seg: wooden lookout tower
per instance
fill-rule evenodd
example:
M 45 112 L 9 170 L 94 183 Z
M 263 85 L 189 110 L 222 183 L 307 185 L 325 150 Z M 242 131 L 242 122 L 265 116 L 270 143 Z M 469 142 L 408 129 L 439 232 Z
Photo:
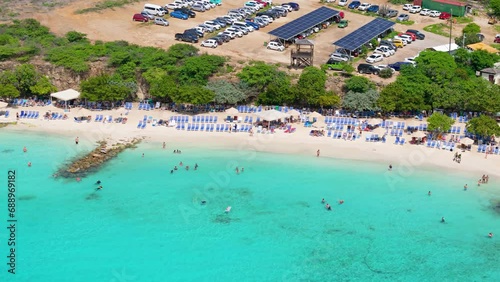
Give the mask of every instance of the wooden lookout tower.
M 291 67 L 295 67 L 295 68 L 311 66 L 313 65 L 314 49 L 314 44 L 312 41 L 305 39 L 301 39 L 296 41 L 296 48 L 295 50 L 291 50 Z

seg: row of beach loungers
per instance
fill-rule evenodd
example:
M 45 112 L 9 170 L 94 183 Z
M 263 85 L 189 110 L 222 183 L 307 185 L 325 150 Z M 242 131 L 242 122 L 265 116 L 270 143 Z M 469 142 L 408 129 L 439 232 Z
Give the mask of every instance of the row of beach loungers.
M 96 115 L 96 117 L 94 121 L 97 122 L 103 122 L 101 121 L 106 120 L 106 122 L 111 123 L 113 120 L 112 116 L 110 115 L 105 118 L 103 115 Z
M 39 117 L 39 112 L 37 111 L 21 111 L 19 115 L 20 118 L 23 118 L 34 119 Z
M 359 120 L 354 118 L 334 117 L 325 117 L 325 123 L 328 124 L 334 123 L 337 125 L 357 125 L 359 124 Z
M 458 122 L 461 123 L 467 123 L 468 121 L 468 120 L 467 116 L 458 116 L 458 113 L 451 113 L 450 116 L 452 118 L 455 120 L 459 119 L 458 120 Z
M 439 141 L 433 140 L 428 140 L 426 144 L 427 147 L 432 148 L 450 150 L 454 150 L 456 146 L 456 143 L 454 142 Z
M 218 117 L 216 116 L 193 116 L 192 118 L 192 122 L 195 123 L 217 123 L 218 119 Z
M 396 145 L 404 145 L 406 141 L 405 142 L 405 138 L 401 138 L 398 136 L 397 136 L 394 143 Z
M 11 112 L 7 111 L 3 114 L 5 118 L 8 118 L 10 114 L 10 113 Z M 0 115 L 2 115 L 1 113 Z
M 486 153 L 488 149 L 488 146 L 490 145 L 478 145 L 478 147 L 477 152 L 482 153 Z M 498 147 L 492 149 L 492 153 L 498 155 L 500 154 L 500 151 Z
M 349 132 L 351 133 L 339 131 L 333 131 L 333 133 L 330 129 L 327 133 L 327 137 L 331 137 L 334 139 L 342 139 L 340 138 L 348 139 L 352 141 L 356 141 L 355 140 L 360 138 L 361 136 L 358 134 L 354 132 Z M 349 139 L 349 135 L 350 133 L 350 137 Z
M 181 123 L 176 126 L 177 131 L 178 130 L 196 131 L 215 132 L 229 132 L 230 130 L 233 132 L 248 132 L 252 129 L 252 125 L 239 125 L 236 130 L 232 129 L 230 124 L 187 124 Z

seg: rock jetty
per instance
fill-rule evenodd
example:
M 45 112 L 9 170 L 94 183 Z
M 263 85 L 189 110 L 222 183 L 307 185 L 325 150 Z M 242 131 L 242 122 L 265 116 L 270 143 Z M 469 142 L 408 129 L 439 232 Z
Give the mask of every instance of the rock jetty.
M 67 165 L 59 169 L 54 175 L 54 177 L 73 178 L 84 177 L 88 174 L 98 170 L 99 167 L 116 156 L 120 153 L 129 148 L 135 148 L 138 143 L 142 140 L 135 138 L 130 140 L 121 140 L 118 142 L 110 145 L 105 141 L 100 141 L 96 143 L 100 144 L 92 151 L 82 157 L 79 157 L 72 161 Z

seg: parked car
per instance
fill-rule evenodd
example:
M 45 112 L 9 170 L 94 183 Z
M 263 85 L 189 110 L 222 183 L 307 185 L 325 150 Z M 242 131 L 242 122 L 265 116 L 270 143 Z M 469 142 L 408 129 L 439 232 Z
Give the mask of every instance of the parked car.
M 393 39 L 392 42 L 397 48 L 404 48 L 402 47 L 406 46 L 406 42 L 402 41 L 404 40 L 397 39 Z
M 411 41 L 415 41 L 417 38 L 415 34 L 406 32 L 407 33 L 403 33 L 399 34 L 399 36 L 404 38 L 403 35 L 409 36 L 411 40 Z
M 404 4 L 402 9 L 405 10 L 409 10 L 412 6 L 413 8 L 413 4 Z
M 436 10 L 433 10 L 429 12 L 429 16 L 432 17 L 439 17 L 441 13 L 442 12 L 440 12 Z
M 446 20 L 451 18 L 451 14 L 446 12 L 441 12 L 440 16 L 439 14 L 439 19 L 443 19 Z
M 338 5 L 341 6 L 346 6 L 348 2 L 348 0 L 339 0 Z
M 170 15 L 172 18 L 176 18 L 186 20 L 188 19 L 188 15 L 185 14 L 179 11 L 174 11 L 170 13 Z
M 224 31 L 219 33 L 218 35 L 221 35 L 230 37 L 230 39 L 234 39 L 236 37 L 236 33 L 235 33 L 231 31 L 226 30 Z
M 398 11 L 393 9 L 388 9 L 390 10 L 385 11 L 381 14 L 379 10 L 379 14 L 383 17 L 390 18 L 395 17 L 397 16 L 399 12 Z
M 175 40 L 179 40 L 187 42 L 196 43 L 198 42 L 198 37 L 192 34 L 184 33 L 176 33 L 175 36 Z
M 415 35 L 417 39 L 422 40 L 426 39 L 425 38 L 425 34 L 424 34 L 417 30 L 412 29 L 408 29 L 406 32 L 407 34 L 410 33 Z
M 371 5 L 366 11 L 366 12 L 371 13 L 378 13 L 379 11 L 379 6 L 377 5 Z
M 237 29 L 233 27 L 229 27 L 231 28 L 228 28 L 224 31 L 229 31 L 235 34 L 236 36 L 241 38 L 241 36 L 242 38 L 244 34 L 243 31 Z
M 337 61 L 335 60 L 330 58 L 325 64 L 329 70 L 335 70 L 340 71 L 344 70 L 344 66 L 347 64 L 344 62 Z
M 374 50 L 374 54 L 381 54 L 385 57 L 388 57 L 394 55 L 395 52 L 387 47 L 383 46 L 379 46 Z
M 143 10 L 141 13 L 143 16 L 148 18 L 148 20 L 153 20 L 155 19 L 155 15 L 152 14 L 152 12 L 150 12 L 147 10 Z
M 362 3 L 358 8 L 358 10 L 362 11 L 366 11 L 371 5 L 372 4 L 366 3 Z
M 168 4 L 164 7 L 167 9 L 173 10 L 175 9 L 182 8 L 184 7 L 177 3 L 171 3 L 169 4 Z
M 422 7 L 418 5 L 413 5 L 409 10 L 410 13 L 419 13 L 422 9 Z
M 204 25 L 214 28 L 215 30 L 219 30 L 221 29 L 221 25 L 218 24 L 213 21 L 206 21 L 205 20 Z
M 494 43 L 500 43 L 500 34 L 497 34 L 494 40 Z
M 293 2 L 289 2 L 287 3 L 283 3 L 292 7 L 294 11 L 299 11 L 300 9 L 300 5 L 297 3 Z
M 431 10 L 429 9 L 422 9 L 419 14 L 423 16 L 428 16 L 430 14 Z
M 406 44 L 411 44 L 411 42 L 412 42 L 410 38 L 406 37 L 394 36 L 394 40 L 398 40 L 402 41 L 404 46 L 408 45 Z
M 357 9 L 361 4 L 361 2 L 359 1 L 352 1 L 348 6 L 349 9 Z
M 404 59 L 404 62 L 408 62 L 414 65 L 416 65 L 416 63 L 415 58 L 419 56 L 415 56 L 413 57 L 408 57 Z
M 216 41 L 218 45 L 223 45 L 224 41 L 225 42 L 223 38 L 221 37 L 216 36 L 214 37 L 209 38 L 209 40 L 214 40 Z
M 373 66 L 374 65 L 362 63 L 358 65 L 357 69 L 359 73 L 364 74 L 374 74 L 378 75 L 380 72 L 380 70 Z
M 145 16 L 141 14 L 134 14 L 132 20 L 134 21 L 147 22 L 149 21 L 148 17 Z
M 202 47 L 216 48 L 218 46 L 218 42 L 214 39 L 208 39 L 204 41 L 201 44 Z
M 393 72 L 394 74 L 395 70 L 387 65 L 378 65 L 374 66 L 374 67 L 381 71 L 385 69 L 387 69 L 391 70 L 392 74 Z
M 409 62 L 397 62 L 395 63 L 387 65 L 397 71 L 400 71 L 401 67 L 404 66 L 409 66 L 407 65 L 413 66 L 413 64 Z
M 342 19 L 344 20 L 342 20 L 338 23 L 338 27 L 340 28 L 344 28 L 348 26 L 348 20 Z
M 219 34 L 213 38 L 218 38 L 223 39 L 221 40 L 225 43 L 230 41 L 231 39 L 231 37 L 225 34 Z
M 204 12 L 206 11 L 205 7 L 202 4 L 196 3 L 192 5 L 191 8 L 193 10 L 199 12 Z
M 407 14 L 400 14 L 397 18 L 396 20 L 399 21 L 408 21 L 409 19 L 409 15 Z
M 196 17 L 196 13 L 193 11 L 187 8 L 177 8 L 179 9 L 174 9 L 174 11 L 179 11 L 183 13 L 188 15 L 190 18 L 194 18 Z
M 392 50 L 397 51 L 398 46 L 391 41 L 385 40 L 381 40 L 380 42 L 380 46 L 385 46 Z
M 381 54 L 379 54 L 375 53 L 367 57 L 366 62 L 369 63 L 373 63 L 377 62 L 382 61 L 384 56 Z
M 279 42 L 273 41 L 272 41 L 267 44 L 266 48 L 270 50 L 280 51 L 281 52 L 285 50 L 285 48 L 283 44 Z
M 346 62 L 349 61 L 349 56 L 345 54 L 335 52 L 330 55 L 330 59 L 332 59 L 338 61 L 342 61 Z
M 201 24 L 197 26 L 203 28 L 204 32 L 210 33 L 215 31 L 216 30 L 214 26 L 210 26 L 205 24 Z
M 183 32 L 186 34 L 190 34 L 198 38 L 202 38 L 204 36 L 204 32 L 200 31 L 199 29 L 193 28 L 192 29 L 188 29 Z
M 154 22 L 156 25 L 169 26 L 169 22 L 165 19 L 164 18 L 156 17 L 154 20 Z

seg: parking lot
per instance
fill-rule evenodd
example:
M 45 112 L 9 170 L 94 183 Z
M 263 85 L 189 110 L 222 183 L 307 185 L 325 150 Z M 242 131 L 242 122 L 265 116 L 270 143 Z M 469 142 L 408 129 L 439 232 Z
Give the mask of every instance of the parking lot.
M 237 1 L 223 1 L 223 5 L 202 13 L 197 13 L 196 18 L 185 20 L 169 18 L 170 26 L 166 27 L 145 23 L 132 22 L 132 15 L 141 11 L 145 3 L 153 3 L 145 1 L 124 7 L 101 11 L 101 13 L 75 14 L 75 10 L 92 6 L 92 2 L 77 2 L 65 7 L 53 11 L 48 14 L 38 14 L 30 15 L 50 27 L 52 31 L 60 35 L 72 30 L 76 30 L 87 34 L 89 39 L 106 41 L 125 40 L 131 43 L 147 46 L 166 48 L 178 42 L 174 40 L 175 33 L 182 32 L 203 22 L 226 14 L 229 10 L 240 7 L 247 1 L 239 0 Z M 273 39 L 268 32 L 322 6 L 322 4 L 305 0 L 296 0 L 300 5 L 300 10 L 289 13 L 287 17 L 279 18 L 266 27 L 213 49 L 200 47 L 200 43 L 195 45 L 203 51 L 212 54 L 230 56 L 236 62 L 243 60 L 260 60 L 272 63 L 281 63 L 288 66 L 290 59 L 290 47 L 283 52 L 268 50 L 264 47 L 264 43 Z M 349 20 L 349 27 L 341 29 L 334 25 L 309 37 L 315 44 L 315 55 L 314 64 L 318 66 L 326 62 L 329 56 L 334 50 L 332 43 L 372 20 L 373 17 L 354 13 L 347 10 L 345 19 Z M 425 32 L 427 38 L 422 41 L 418 40 L 400 50 L 393 56 L 386 58 L 378 64 L 388 64 L 403 60 L 407 57 L 415 56 L 418 52 L 426 48 L 448 43 L 448 38 Z M 404 32 L 409 28 L 421 30 L 424 26 L 441 21 L 437 19 L 411 14 L 410 19 L 416 22 L 411 26 L 396 24 L 394 29 Z M 394 7 L 401 13 L 401 7 Z M 384 2 L 380 0 L 371 2 Z

